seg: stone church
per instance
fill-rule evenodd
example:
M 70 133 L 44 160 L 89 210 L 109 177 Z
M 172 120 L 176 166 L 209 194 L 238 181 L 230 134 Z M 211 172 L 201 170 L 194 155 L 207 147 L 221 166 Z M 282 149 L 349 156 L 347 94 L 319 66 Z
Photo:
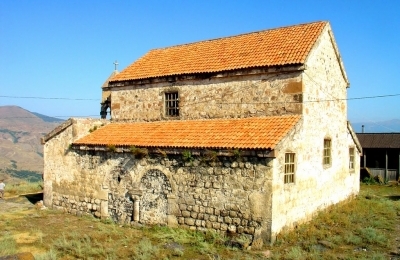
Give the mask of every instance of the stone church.
M 77 215 L 89 214 L 127 224 L 156 224 L 185 227 L 196 230 L 210 229 L 247 236 L 257 245 L 275 240 L 278 234 L 312 218 L 320 210 L 358 194 L 359 190 L 359 159 L 361 148 L 347 118 L 347 90 L 349 83 L 342 60 L 329 23 L 322 21 L 279 28 L 151 50 L 119 73 L 114 72 L 102 87 L 101 119 L 69 119 L 44 137 L 44 204 Z

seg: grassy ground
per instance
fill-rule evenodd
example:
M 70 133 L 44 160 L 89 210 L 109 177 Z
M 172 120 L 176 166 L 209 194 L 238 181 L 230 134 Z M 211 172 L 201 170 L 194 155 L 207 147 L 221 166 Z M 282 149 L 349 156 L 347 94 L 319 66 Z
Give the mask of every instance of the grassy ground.
M 213 232 L 199 233 L 181 229 L 174 229 L 166 227 L 124 227 L 115 224 L 94 219 L 90 217 L 78 217 L 51 210 L 28 209 L 10 212 L 0 215 L 0 256 L 23 252 L 32 252 L 37 259 L 224 259 L 264 259 L 267 254 L 273 259 L 390 259 L 390 252 L 398 250 L 400 229 L 400 186 L 394 186 L 362 185 L 360 195 L 352 201 L 335 206 L 320 214 L 311 222 L 300 226 L 295 230 L 286 234 L 282 234 L 273 246 L 267 246 L 260 251 L 245 250 L 227 246 L 225 237 Z
M 361 190 L 359 196 L 355 199 L 349 202 L 333 206 L 329 210 L 322 212 L 312 221 L 307 224 L 302 225 L 293 231 L 282 235 L 278 241 L 273 246 L 268 248 L 273 254 L 273 259 L 385 259 L 400 259 L 400 254 L 396 256 L 389 252 L 400 253 L 400 186 L 361 185 Z
M 41 192 L 43 191 L 43 183 L 42 181 L 36 182 L 31 182 L 18 180 L 18 181 L 14 180 L 6 183 L 5 192 L 4 196 L 7 198 L 7 197 L 11 197 L 16 196 L 20 194 L 25 194 Z

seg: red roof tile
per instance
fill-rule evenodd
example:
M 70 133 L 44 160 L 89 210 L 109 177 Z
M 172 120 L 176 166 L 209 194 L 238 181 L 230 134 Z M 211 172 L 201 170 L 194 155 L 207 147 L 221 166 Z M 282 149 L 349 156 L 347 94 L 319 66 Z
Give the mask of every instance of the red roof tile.
M 308 54 L 327 23 L 328 22 L 313 22 L 315 23 L 304 24 L 256 32 L 223 38 L 198 42 L 159 49 L 152 50 L 140 58 L 112 79 L 111 82 L 120 81 L 142 79 L 166 76 L 189 74 L 217 72 L 255 67 L 277 66 L 281 65 L 302 64 L 304 63 Z
M 74 142 L 75 145 L 88 145 L 103 146 L 107 145 L 124 146 L 154 147 L 195 148 L 252 149 L 273 149 L 278 143 L 298 121 L 302 117 L 299 115 L 288 115 L 284 116 L 262 117 L 238 119 L 218 119 L 178 121 L 180 120 L 149 122 L 121 123 L 111 123 Z

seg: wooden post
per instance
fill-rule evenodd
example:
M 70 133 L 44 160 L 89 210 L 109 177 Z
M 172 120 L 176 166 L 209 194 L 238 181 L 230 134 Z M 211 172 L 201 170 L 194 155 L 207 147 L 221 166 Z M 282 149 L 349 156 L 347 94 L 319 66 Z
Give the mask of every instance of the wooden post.
M 366 168 L 367 167 L 366 164 L 366 151 L 367 150 L 363 149 L 363 167 Z

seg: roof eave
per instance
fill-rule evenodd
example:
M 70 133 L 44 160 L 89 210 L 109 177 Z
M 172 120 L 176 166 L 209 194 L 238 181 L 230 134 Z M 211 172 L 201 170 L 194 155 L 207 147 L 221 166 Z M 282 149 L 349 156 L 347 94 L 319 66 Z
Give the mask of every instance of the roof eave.
M 285 64 L 269 66 L 256 66 L 233 69 L 227 70 L 213 71 L 209 71 L 190 73 L 183 73 L 169 74 L 157 76 L 134 78 L 120 79 L 109 81 L 108 87 L 111 87 L 125 85 L 129 85 L 133 83 L 154 82 L 166 82 L 177 81 L 177 78 L 185 80 L 186 79 L 200 78 L 204 78 L 204 75 L 207 75 L 207 78 L 216 78 L 237 76 L 250 75 L 265 74 L 282 73 L 286 73 L 300 71 L 304 71 L 306 67 L 303 62 L 298 62 L 300 63 Z
M 271 148 L 238 148 L 234 147 L 232 148 L 210 147 L 174 147 L 166 146 L 168 147 L 158 146 L 136 146 L 139 148 L 144 148 L 148 149 L 150 154 L 159 154 L 163 153 L 168 154 L 181 154 L 188 149 L 192 150 L 191 151 L 192 155 L 202 156 L 204 152 L 212 150 L 216 152 L 217 156 L 226 156 L 228 157 L 237 156 L 234 150 L 237 149 L 241 156 L 254 156 L 268 158 L 275 158 L 275 150 Z M 90 145 L 86 144 L 73 143 L 72 149 L 78 150 L 82 150 L 107 152 L 125 153 L 130 152 L 130 145 L 115 145 L 115 149 L 110 149 L 110 147 L 106 145 L 98 145 L 94 144 Z

